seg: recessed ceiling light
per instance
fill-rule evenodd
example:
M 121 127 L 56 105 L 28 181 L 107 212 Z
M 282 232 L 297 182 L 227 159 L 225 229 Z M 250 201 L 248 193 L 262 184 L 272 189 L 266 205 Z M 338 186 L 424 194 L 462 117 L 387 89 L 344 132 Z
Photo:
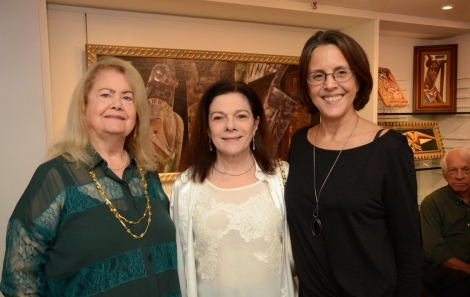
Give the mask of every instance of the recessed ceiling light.
M 444 5 L 446 6 L 442 6 L 441 9 L 445 10 L 449 10 L 453 9 L 454 6 L 452 5 Z

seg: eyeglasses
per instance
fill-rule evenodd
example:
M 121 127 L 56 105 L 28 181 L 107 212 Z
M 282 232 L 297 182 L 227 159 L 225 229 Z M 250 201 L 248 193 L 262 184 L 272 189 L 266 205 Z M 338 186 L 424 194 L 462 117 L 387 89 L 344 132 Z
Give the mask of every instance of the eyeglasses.
M 323 73 L 319 72 L 309 73 L 306 78 L 308 83 L 311 85 L 317 85 L 321 84 L 325 82 L 328 75 L 332 75 L 333 79 L 338 82 L 343 82 L 347 81 L 352 78 L 354 71 L 351 70 L 347 68 L 343 68 L 345 69 L 339 69 L 332 73 Z
M 448 170 L 448 174 L 451 176 L 453 176 L 457 175 L 459 171 L 463 171 L 461 172 L 465 175 L 469 175 L 470 173 L 470 168 L 466 167 L 462 168 L 452 168 Z

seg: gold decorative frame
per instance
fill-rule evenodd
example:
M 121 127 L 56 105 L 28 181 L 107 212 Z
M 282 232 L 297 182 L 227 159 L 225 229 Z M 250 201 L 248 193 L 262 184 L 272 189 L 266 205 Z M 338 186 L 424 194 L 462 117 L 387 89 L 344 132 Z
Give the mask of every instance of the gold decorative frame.
M 188 50 L 157 48 L 131 47 L 104 45 L 86 44 L 86 52 L 87 68 L 94 64 L 97 60 L 99 56 L 119 56 L 164 58 L 179 59 L 214 60 L 233 61 L 261 63 L 268 63 L 283 64 L 298 65 L 299 57 L 289 56 L 253 54 L 226 52 L 208 51 Z
M 414 112 L 433 113 L 447 113 L 456 112 L 457 70 L 458 44 L 449 44 L 447 45 L 425 46 L 414 46 L 414 67 L 413 76 Z
M 244 74 L 249 73 L 248 69 L 266 69 L 260 79 L 246 82 L 252 86 L 266 103 L 264 96 L 271 91 L 275 81 L 281 84 L 281 91 L 288 95 L 280 106 L 272 106 L 273 113 L 277 113 L 288 104 L 291 112 L 288 124 L 285 130 L 279 129 L 272 134 L 283 132 L 282 138 L 277 142 L 281 158 L 286 160 L 289 144 L 289 140 L 293 133 L 299 128 L 310 124 L 312 118 L 301 107 L 297 108 L 296 90 L 297 86 L 297 78 L 293 70 L 297 73 L 298 57 L 292 56 L 269 55 L 227 52 L 170 49 L 160 48 L 152 48 L 86 44 L 86 63 L 88 68 L 92 65 L 102 56 L 111 56 L 118 57 L 131 62 L 141 74 L 146 84 L 151 73 L 150 66 L 138 66 L 147 63 L 166 63 L 173 67 L 179 63 L 193 63 L 198 65 L 197 70 L 211 67 L 217 61 L 227 62 L 233 68 L 237 70 L 233 75 L 232 80 L 244 80 L 237 76 L 241 68 L 247 69 Z M 160 177 L 162 182 L 173 182 L 179 173 L 178 171 L 161 173 Z M 186 98 L 175 98 L 175 102 L 189 102 L 189 96 L 185 87 L 184 92 L 175 91 L 175 94 L 186 93 Z M 189 105 L 187 105 L 188 113 L 179 112 L 183 118 L 187 116 L 184 133 L 187 133 L 189 126 Z M 175 72 L 178 88 L 186 83 Z M 277 77 L 278 69 L 286 69 L 281 78 Z M 183 142 L 183 150 L 190 136 L 185 134 Z M 175 103 L 175 111 L 177 114 L 178 103 Z M 178 67 L 179 71 L 185 71 L 184 67 Z M 274 123 L 271 127 L 281 124 Z M 292 86 L 286 88 L 289 82 Z
M 378 122 L 379 125 L 387 129 L 392 129 L 403 135 L 407 138 L 409 145 L 413 152 L 415 160 L 438 159 L 444 156 L 445 152 L 437 121 L 418 121 L 416 122 Z

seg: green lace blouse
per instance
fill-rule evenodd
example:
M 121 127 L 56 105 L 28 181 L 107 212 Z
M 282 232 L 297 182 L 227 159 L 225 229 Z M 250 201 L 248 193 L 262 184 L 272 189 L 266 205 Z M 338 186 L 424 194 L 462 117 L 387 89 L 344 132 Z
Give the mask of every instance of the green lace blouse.
M 151 204 L 152 220 L 147 233 L 144 238 L 136 240 L 129 235 L 104 202 L 89 175 L 88 169 L 66 161 L 63 157 L 58 157 L 39 166 L 18 203 L 9 221 L 6 242 L 6 250 L 0 289 L 4 296 L 89 296 L 138 297 L 153 296 L 172 297 L 181 296 L 177 273 L 177 264 L 174 226 L 169 215 L 169 200 L 163 191 L 157 172 L 151 172 L 146 174 Z M 124 171 L 122 181 L 109 169 L 106 162 L 98 154 L 94 154 L 95 162 L 93 169 L 108 198 L 120 213 L 129 220 L 139 220 L 145 209 L 146 201 L 141 180 L 132 155 L 131 162 Z M 139 225 L 128 225 L 134 234 L 142 234 L 147 224 L 147 217 Z

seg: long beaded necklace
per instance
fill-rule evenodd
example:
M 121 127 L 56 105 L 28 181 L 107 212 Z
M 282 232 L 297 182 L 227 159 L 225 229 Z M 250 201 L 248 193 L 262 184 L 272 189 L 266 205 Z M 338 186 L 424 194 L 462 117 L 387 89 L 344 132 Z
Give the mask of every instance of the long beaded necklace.
M 324 186 L 326 182 L 337 162 L 340 156 L 348 141 L 354 132 L 357 126 L 359 120 L 359 116 L 357 116 L 357 120 L 355 125 L 353 129 L 344 143 L 334 162 L 327 175 L 322 185 L 318 194 L 316 188 L 316 170 L 315 163 L 316 165 L 315 153 L 316 141 L 318 134 L 320 126 L 317 129 L 314 141 L 313 154 L 313 162 L 314 184 L 314 190 L 316 202 L 316 206 L 313 212 L 313 217 L 311 221 L 311 231 L 314 237 L 320 237 L 322 230 L 322 225 L 320 219 L 318 218 L 319 212 L 319 199 Z
M 93 181 L 97 189 L 108 207 L 125 229 L 127 233 L 135 239 L 139 239 L 144 237 L 147 232 L 151 222 L 151 218 L 152 214 L 151 209 L 150 200 L 148 192 L 148 187 L 142 168 L 136 163 L 142 182 L 144 190 L 144 193 L 146 197 L 146 208 L 144 212 L 142 217 L 136 221 L 129 220 L 122 216 L 107 197 L 106 194 L 101 185 L 98 181 L 96 175 L 92 169 L 90 169 L 89 174 Z M 133 234 L 131 230 L 127 227 L 126 223 L 133 225 L 139 224 L 148 214 L 147 226 L 144 231 L 139 235 Z

